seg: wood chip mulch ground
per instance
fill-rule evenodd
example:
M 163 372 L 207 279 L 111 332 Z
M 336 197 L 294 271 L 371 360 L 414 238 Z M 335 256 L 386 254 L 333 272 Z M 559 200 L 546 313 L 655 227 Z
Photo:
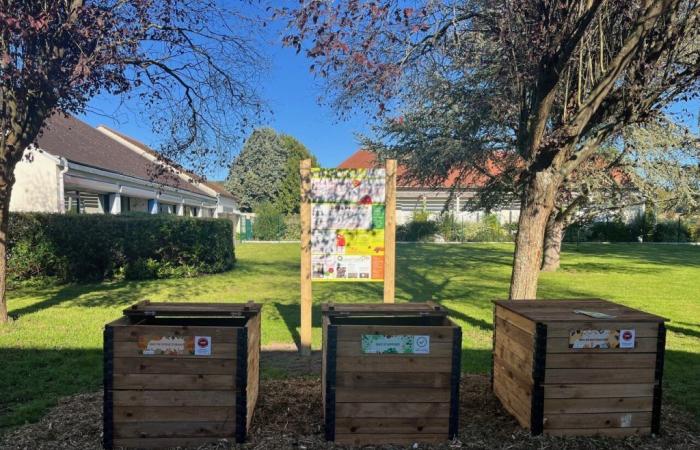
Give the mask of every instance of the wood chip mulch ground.
M 624 439 L 532 437 L 517 425 L 501 407 L 490 392 L 488 377 L 479 375 L 464 375 L 461 387 L 461 422 L 459 439 L 441 446 L 425 446 L 417 445 L 407 448 L 473 449 L 700 449 L 700 431 L 693 417 L 669 405 L 664 405 L 662 435 L 658 437 L 633 437 Z M 259 398 L 248 443 L 239 445 L 222 442 L 201 449 L 334 449 L 339 447 L 324 441 L 323 433 L 320 379 L 303 377 L 262 381 Z M 102 393 L 74 395 L 65 399 L 39 422 L 14 429 L 0 438 L 0 449 L 42 450 L 47 449 L 101 449 L 102 418 Z M 364 448 L 395 449 L 399 447 L 380 446 Z

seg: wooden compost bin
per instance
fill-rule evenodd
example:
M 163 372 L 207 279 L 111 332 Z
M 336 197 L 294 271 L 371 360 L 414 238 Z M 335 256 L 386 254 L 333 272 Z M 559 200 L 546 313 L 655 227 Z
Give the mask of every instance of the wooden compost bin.
M 663 318 L 601 299 L 574 300 L 496 301 L 494 311 L 493 390 L 504 406 L 522 426 L 530 429 L 533 434 L 622 436 L 640 434 L 658 433 L 660 428 L 661 384 L 664 363 L 665 327 Z
M 458 424 L 461 345 L 461 329 L 448 319 L 446 309 L 431 303 L 408 303 L 404 304 L 324 304 L 322 308 L 323 344 L 323 367 L 322 380 L 326 439 L 342 443 L 358 445 L 391 443 L 400 444 L 447 441 L 457 434 Z M 385 353 L 394 350 L 398 353 Z
M 194 303 L 153 303 L 145 301 L 126 309 L 123 317 L 106 325 L 104 332 L 104 448 L 194 446 L 223 439 L 244 442 L 257 398 L 259 381 L 260 305 L 251 302 L 246 304 Z

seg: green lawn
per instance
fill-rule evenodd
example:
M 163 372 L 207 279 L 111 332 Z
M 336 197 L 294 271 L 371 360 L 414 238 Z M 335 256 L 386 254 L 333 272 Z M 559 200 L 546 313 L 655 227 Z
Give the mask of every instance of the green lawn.
M 17 319 L 9 325 L 0 327 L 0 428 L 36 420 L 62 396 L 99 389 L 102 381 L 102 327 L 104 323 L 119 317 L 124 307 L 140 299 L 179 301 L 239 301 L 253 300 L 264 303 L 263 343 L 290 342 L 298 337 L 299 244 L 245 244 L 236 249 L 239 262 L 236 269 L 228 273 L 192 279 L 33 287 L 25 287 L 9 292 L 10 313 Z M 665 397 L 689 409 L 700 419 L 700 247 L 664 245 L 588 245 L 565 247 L 562 271 L 542 276 L 539 293 L 540 298 L 603 297 L 670 318 L 665 381 Z M 449 309 L 464 331 L 463 369 L 468 372 L 488 372 L 490 365 L 492 310 L 490 300 L 507 296 L 512 246 L 507 244 L 424 245 L 398 245 L 397 294 L 399 301 L 436 300 Z M 314 302 L 381 301 L 383 285 L 370 283 L 336 284 L 314 284 Z M 320 347 L 320 329 L 314 328 L 314 346 Z M 316 307 L 313 326 L 318 327 L 321 318 Z

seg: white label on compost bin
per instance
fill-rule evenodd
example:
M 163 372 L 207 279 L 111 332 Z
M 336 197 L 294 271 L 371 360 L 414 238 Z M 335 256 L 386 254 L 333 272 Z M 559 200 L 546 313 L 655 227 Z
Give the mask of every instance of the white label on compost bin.
M 194 344 L 194 354 L 198 356 L 211 356 L 211 336 L 195 336 Z
M 619 348 L 624 349 L 628 349 L 635 348 L 635 329 L 621 329 L 619 332 Z
M 430 354 L 430 336 L 426 335 L 396 335 L 392 336 L 386 335 L 362 335 L 362 352 L 368 354 Z
M 608 349 L 617 347 L 617 340 L 613 330 L 605 329 L 598 330 L 592 329 L 585 329 L 581 330 L 571 330 L 569 333 L 569 348 L 576 349 Z

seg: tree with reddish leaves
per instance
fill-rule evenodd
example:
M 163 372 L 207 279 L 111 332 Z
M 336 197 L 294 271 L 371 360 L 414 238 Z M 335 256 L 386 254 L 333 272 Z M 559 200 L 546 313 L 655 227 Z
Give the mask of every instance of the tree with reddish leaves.
M 313 71 L 328 78 L 328 93 L 339 107 L 372 104 L 380 114 L 410 97 L 411 87 L 433 77 L 437 72 L 451 80 L 460 77 L 471 90 L 471 99 L 489 114 L 501 120 L 499 127 L 492 121 L 473 121 L 475 143 L 487 136 L 498 142 L 511 142 L 524 164 L 521 182 L 521 208 L 509 298 L 516 299 L 536 298 L 546 224 L 554 209 L 559 189 L 585 161 L 590 159 L 603 142 L 619 134 L 626 126 L 654 119 L 672 102 L 697 96 L 700 89 L 700 55 L 698 47 L 700 6 L 693 0 L 594 0 L 583 2 L 577 0 L 425 1 L 411 8 L 400 0 L 338 1 L 307 0 L 298 7 L 277 12 L 289 18 L 290 31 L 284 41 L 314 58 Z
M 248 122 L 260 112 L 260 104 L 252 84 L 260 59 L 246 29 L 248 21 L 235 11 L 222 8 L 217 0 L 191 2 L 181 0 L 0 0 L 0 168 L 0 322 L 7 321 L 5 289 L 7 254 L 8 211 L 14 180 L 14 168 L 23 157 L 25 149 L 37 139 L 47 119 L 53 114 L 81 113 L 98 92 L 130 97 L 141 104 L 150 116 L 154 130 L 167 138 L 163 157 L 178 161 L 187 161 L 200 168 L 215 158 L 226 161 L 228 157 L 227 149 L 245 134 Z

